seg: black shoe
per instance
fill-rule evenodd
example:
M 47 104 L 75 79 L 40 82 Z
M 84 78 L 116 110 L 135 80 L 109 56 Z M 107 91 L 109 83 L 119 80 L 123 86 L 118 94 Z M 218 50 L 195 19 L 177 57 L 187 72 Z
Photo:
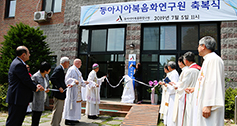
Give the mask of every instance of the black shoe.
M 91 119 L 97 119 L 99 117 L 95 115 L 88 115 L 88 118 Z
M 76 125 L 70 120 L 65 120 L 65 125 Z
M 78 121 L 73 120 L 70 122 L 75 123 L 81 123 Z
M 99 117 L 95 115 L 92 116 L 93 119 L 97 119 Z
M 88 118 L 91 119 L 92 119 L 93 116 L 88 115 Z

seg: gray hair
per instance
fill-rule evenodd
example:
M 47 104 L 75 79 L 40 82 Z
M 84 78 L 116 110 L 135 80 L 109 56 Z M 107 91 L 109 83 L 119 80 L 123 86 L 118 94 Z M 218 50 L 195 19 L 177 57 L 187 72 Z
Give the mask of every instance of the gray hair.
M 205 44 L 203 45 L 205 45 L 207 49 L 211 50 L 213 52 L 214 51 L 216 46 L 216 42 L 214 38 L 210 36 L 207 36 L 203 37 L 203 38 L 199 40 L 199 45 Z
M 69 58 L 67 57 L 62 57 L 60 60 L 60 64 L 62 64 L 66 62 L 67 61 L 69 61 Z
M 167 65 L 171 67 L 173 69 L 177 68 L 176 67 L 176 63 L 173 61 L 169 61 Z
M 195 54 L 193 52 L 189 51 L 185 53 L 183 57 L 184 57 L 184 59 L 188 60 L 190 62 L 195 62 Z

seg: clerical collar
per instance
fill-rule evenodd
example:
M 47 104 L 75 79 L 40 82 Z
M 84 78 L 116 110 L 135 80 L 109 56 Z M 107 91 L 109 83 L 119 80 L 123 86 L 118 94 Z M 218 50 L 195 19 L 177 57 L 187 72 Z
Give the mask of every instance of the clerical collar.
M 27 64 L 20 58 L 18 57 L 16 58 L 20 59 L 21 62 L 25 65 Z
M 192 66 L 196 64 L 197 63 L 194 63 L 190 65 L 189 68 Z
M 215 53 L 216 52 L 212 52 L 207 54 L 203 57 L 204 59 L 204 60 L 210 55 Z
M 64 67 L 60 64 L 63 69 L 64 71 Z
M 169 72 L 171 73 L 176 71 L 176 69 L 175 69 L 171 71 Z
M 188 66 L 186 66 L 182 68 L 182 71 L 188 68 Z

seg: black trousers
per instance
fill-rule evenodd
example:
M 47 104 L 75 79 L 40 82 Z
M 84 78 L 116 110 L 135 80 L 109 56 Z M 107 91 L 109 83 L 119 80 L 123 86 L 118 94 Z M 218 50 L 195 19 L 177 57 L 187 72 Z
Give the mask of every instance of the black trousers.
M 21 105 L 17 105 L 9 103 L 8 106 L 8 117 L 6 122 L 6 126 L 21 126 L 24 120 L 26 113 L 27 107 L 28 105 L 23 106 Z
M 138 101 L 141 101 L 142 99 L 142 85 L 140 84 L 138 84 L 136 88 L 137 90 L 137 95 Z
M 31 126 L 39 126 L 40 118 L 42 114 L 42 111 L 32 111 L 32 122 Z

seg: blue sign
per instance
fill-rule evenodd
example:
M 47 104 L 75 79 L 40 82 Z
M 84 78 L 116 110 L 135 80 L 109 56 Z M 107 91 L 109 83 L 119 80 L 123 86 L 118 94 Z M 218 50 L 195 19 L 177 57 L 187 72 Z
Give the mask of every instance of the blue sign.
M 130 78 L 134 79 L 133 74 L 134 76 L 135 71 L 135 67 L 131 66 L 134 65 L 136 65 L 136 54 L 129 54 L 128 68 L 128 75 Z M 135 90 L 135 82 L 133 79 L 133 85 L 133 86 Z

